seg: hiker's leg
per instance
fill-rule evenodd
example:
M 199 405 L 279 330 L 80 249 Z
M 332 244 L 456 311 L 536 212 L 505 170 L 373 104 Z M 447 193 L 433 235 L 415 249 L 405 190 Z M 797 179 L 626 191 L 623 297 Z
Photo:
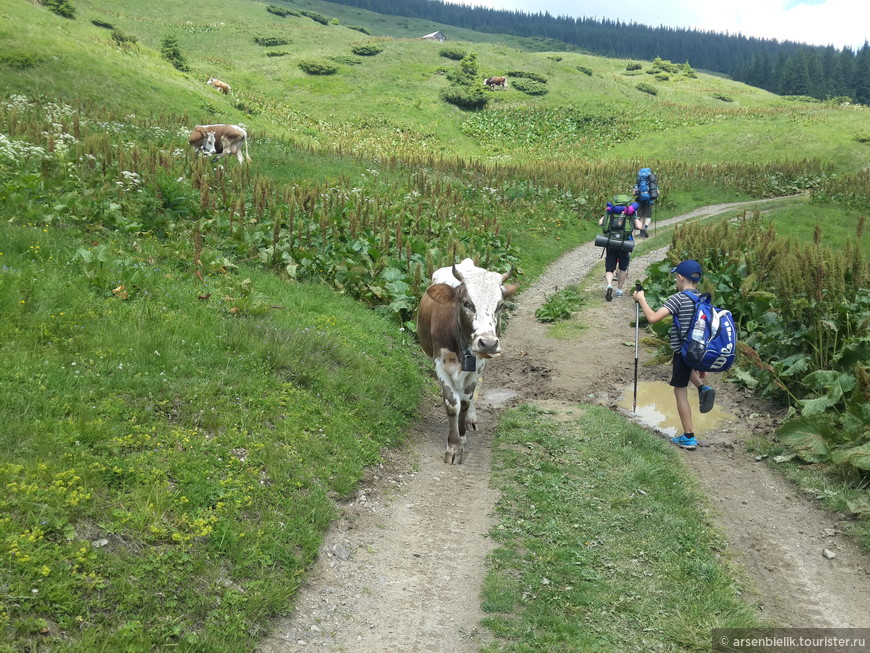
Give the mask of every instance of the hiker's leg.
M 676 401 L 677 410 L 684 433 L 694 433 L 691 408 L 688 399 L 687 385 L 682 387 L 674 387 L 674 393 Z
M 674 392 L 678 414 L 684 433 L 694 433 L 691 408 L 688 399 L 688 385 L 694 371 L 689 368 L 683 360 L 680 352 L 674 352 L 672 363 L 672 377 L 669 384 L 674 388 Z
M 709 412 L 713 407 L 715 401 L 716 393 L 715 389 L 705 383 L 706 373 L 703 378 L 698 371 L 693 370 L 689 381 L 698 389 L 699 397 L 699 409 L 701 413 Z
M 622 289 L 626 281 L 630 258 L 629 252 L 621 252 L 619 260 L 619 268 L 617 276 L 618 282 L 618 289 Z
M 605 275 L 604 275 L 607 286 L 612 286 L 613 281 L 618 262 L 617 252 L 611 248 L 607 248 L 605 258 Z

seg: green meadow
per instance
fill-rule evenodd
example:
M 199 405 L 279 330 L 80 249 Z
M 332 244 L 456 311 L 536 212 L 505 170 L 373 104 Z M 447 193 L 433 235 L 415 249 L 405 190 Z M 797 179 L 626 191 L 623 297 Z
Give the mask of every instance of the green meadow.
M 856 399 L 866 388 L 867 238 L 861 231 L 870 195 L 870 109 L 777 96 L 678 64 L 667 76 L 656 63 L 597 58 L 542 39 L 505 37 L 379 14 L 313 0 L 268 4 L 242 1 L 133 4 L 115 0 L 74 0 L 72 19 L 26 1 L 0 6 L 0 349 L 5 364 L 0 369 L 0 484 L 0 651 L 248 651 L 268 629 L 271 619 L 287 610 L 337 508 L 386 448 L 400 444 L 422 398 L 436 392 L 414 336 L 414 310 L 433 269 L 469 255 L 528 284 L 565 251 L 593 239 L 605 200 L 632 185 L 637 167 L 650 164 L 660 175 L 659 220 L 720 202 L 789 196 L 768 211 L 725 216 L 706 231 L 702 226 L 664 231 L 653 242 L 725 270 L 751 346 L 736 380 L 799 411 L 810 406 L 821 436 L 772 446 L 861 483 L 863 442 L 831 434 L 862 433 L 868 417 Z M 724 624 L 751 623 L 727 568 L 717 560 L 718 536 L 699 522 L 690 539 L 667 543 L 668 533 L 652 528 L 646 536 L 665 550 L 696 549 L 692 570 L 677 560 L 658 560 L 663 585 L 711 581 Z M 252 166 L 197 157 L 186 144 L 192 125 L 236 123 L 248 129 Z M 519 563 L 506 549 L 492 563 L 499 571 L 489 582 L 490 629 L 522 650 L 538 644 L 510 625 L 511 606 L 497 596 Z M 677 464 L 667 451 L 649 441 L 626 475 L 605 479 L 616 502 L 650 470 Z M 664 650 L 696 650 L 703 636 L 695 625 L 660 623 L 653 635 Z M 442 94 L 466 76 L 487 106 L 474 112 L 447 102 Z M 590 442 L 566 470 L 566 492 L 582 487 L 582 457 L 599 454 Z M 570 612 L 552 616 L 549 646 L 574 635 Z M 511 415 L 502 436 L 539 427 L 532 411 Z M 679 524 L 703 518 L 670 504 L 654 508 Z M 582 585 L 601 594 L 591 604 L 608 605 L 606 578 L 589 576 Z M 590 637 L 616 646 L 621 639 L 613 623 L 603 623 Z M 482 91 L 482 79 L 506 74 L 507 90 Z M 684 473 L 667 477 L 688 498 L 696 492 Z M 549 309 L 553 320 L 578 309 L 567 299 Z M 773 284 L 793 301 L 794 311 L 770 299 Z M 583 429 L 615 420 L 592 410 Z M 226 96 L 204 82 L 212 76 L 232 85 Z M 449 36 L 445 44 L 419 40 L 439 28 Z M 777 252 L 776 275 L 756 267 Z M 525 500 L 511 491 L 504 518 Z M 162 55 L 168 39 L 178 45 L 174 62 Z M 598 529 L 582 509 L 571 522 Z M 601 556 L 587 545 L 572 555 Z M 540 432 L 541 448 L 559 433 Z M 810 306 L 818 319 L 798 324 Z M 772 322 L 782 331 L 763 337 Z

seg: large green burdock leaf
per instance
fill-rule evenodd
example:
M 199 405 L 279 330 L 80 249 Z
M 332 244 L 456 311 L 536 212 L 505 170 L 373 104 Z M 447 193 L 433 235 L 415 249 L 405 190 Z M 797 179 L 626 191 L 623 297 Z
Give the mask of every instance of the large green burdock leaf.
M 838 464 L 848 464 L 863 470 L 870 470 L 870 443 L 866 443 L 862 445 L 848 449 L 837 450 L 831 454 L 832 461 Z
M 779 440 L 790 447 L 803 460 L 807 462 L 820 462 L 827 459 L 830 455 L 830 448 L 828 443 L 834 434 L 834 427 L 829 417 L 822 415 L 802 415 L 782 425 L 777 434 Z

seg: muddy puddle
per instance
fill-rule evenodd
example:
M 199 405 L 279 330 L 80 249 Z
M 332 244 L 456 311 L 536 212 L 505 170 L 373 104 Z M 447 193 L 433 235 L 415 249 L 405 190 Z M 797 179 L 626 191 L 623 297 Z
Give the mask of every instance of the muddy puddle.
M 639 382 L 637 393 L 637 408 L 634 414 L 636 421 L 661 433 L 673 437 L 682 432 L 672 387 L 665 382 L 656 381 L 654 382 Z M 728 420 L 735 418 L 716 404 L 709 413 L 701 414 L 698 409 L 698 394 L 690 385 L 689 396 L 694 426 L 696 433 L 703 433 L 718 429 Z M 625 388 L 622 398 L 617 405 L 628 413 L 632 413 L 634 398 L 634 384 Z

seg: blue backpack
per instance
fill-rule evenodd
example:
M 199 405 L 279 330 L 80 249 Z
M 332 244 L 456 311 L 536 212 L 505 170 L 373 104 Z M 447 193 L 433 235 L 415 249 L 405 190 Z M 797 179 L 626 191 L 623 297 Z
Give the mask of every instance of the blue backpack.
M 737 329 L 730 311 L 712 306 L 710 293 L 705 293 L 698 295 L 688 290 L 682 292 L 695 302 L 695 308 L 686 337 L 683 341 L 681 349 L 682 356 L 687 365 L 693 369 L 700 371 L 723 372 L 730 368 L 735 360 L 737 349 Z M 679 333 L 682 333 L 677 315 L 673 318 Z
M 652 202 L 658 197 L 659 193 L 657 183 L 657 175 L 652 172 L 650 168 L 642 168 L 638 171 L 636 184 L 637 190 L 637 197 L 639 201 L 646 202 Z

